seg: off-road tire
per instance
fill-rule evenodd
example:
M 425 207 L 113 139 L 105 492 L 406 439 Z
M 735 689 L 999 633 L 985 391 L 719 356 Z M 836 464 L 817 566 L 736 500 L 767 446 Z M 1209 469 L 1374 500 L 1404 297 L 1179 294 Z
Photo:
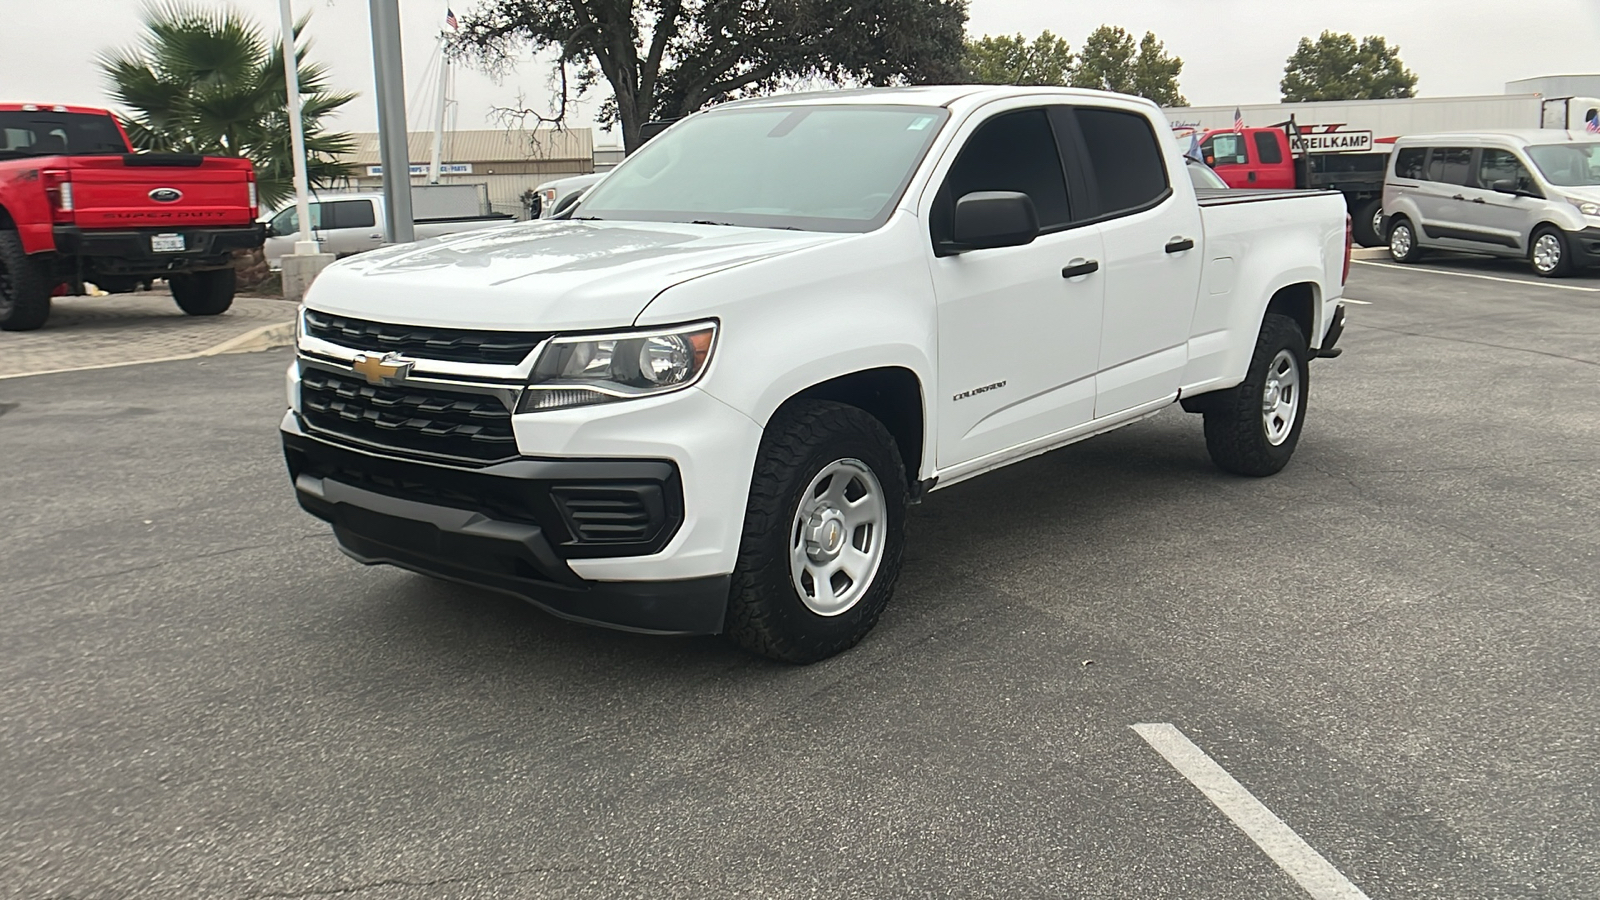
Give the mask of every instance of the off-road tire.
M 1565 234 L 1558 228 L 1546 225 L 1533 230 L 1529 243 L 1529 263 L 1536 275 L 1548 278 L 1557 278 L 1570 276 L 1574 270 L 1570 245 Z M 1548 268 L 1541 268 L 1536 259 L 1539 248 L 1539 242 L 1547 237 L 1554 239 L 1558 252 L 1556 264 Z
M 175 302 L 186 314 L 194 316 L 208 316 L 221 314 L 230 308 L 236 289 L 236 274 L 233 268 L 169 275 L 168 282 Z
M 41 266 L 24 252 L 20 237 L 15 230 L 0 230 L 0 331 L 26 331 L 39 329 L 50 315 L 52 283 Z
M 1309 375 L 1307 338 L 1292 318 L 1277 314 L 1267 314 L 1264 319 L 1245 380 L 1235 388 L 1218 393 L 1206 406 L 1204 414 L 1204 432 L 1208 451 L 1214 463 L 1224 471 L 1248 477 L 1263 477 L 1275 474 L 1284 468 L 1293 454 L 1302 430 L 1307 410 Z M 1274 445 L 1269 440 L 1264 419 L 1263 400 L 1270 366 L 1282 350 L 1290 353 L 1298 370 L 1298 404 L 1288 435 L 1280 444 Z
M 900 566 L 907 501 L 907 483 L 904 465 L 893 438 L 878 420 L 859 408 L 835 402 L 799 401 L 783 407 L 768 424 L 757 455 L 726 619 L 726 635 L 736 644 L 759 655 L 794 664 L 814 663 L 852 647 L 873 628 L 893 593 Z M 834 462 L 847 459 L 864 462 L 881 484 L 887 508 L 884 555 L 866 591 L 854 605 L 836 616 L 823 616 L 812 611 L 802 601 L 790 575 L 790 535 L 803 494 L 816 476 Z
M 1422 258 L 1423 252 L 1417 241 L 1417 234 L 1415 226 L 1405 216 L 1397 216 L 1390 221 L 1386 238 L 1392 260 L 1397 263 L 1413 263 L 1418 261 Z M 1406 252 L 1397 251 L 1397 245 L 1396 236 L 1403 228 L 1410 239 L 1405 242 Z
M 1352 238 L 1358 245 L 1369 248 L 1385 246 L 1386 241 L 1377 224 L 1376 220 L 1381 211 L 1382 199 L 1374 198 L 1358 204 L 1352 212 Z

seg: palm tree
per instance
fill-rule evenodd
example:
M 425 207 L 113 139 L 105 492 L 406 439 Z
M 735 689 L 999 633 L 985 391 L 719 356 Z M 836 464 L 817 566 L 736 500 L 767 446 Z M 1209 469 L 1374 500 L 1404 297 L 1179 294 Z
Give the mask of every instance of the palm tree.
M 103 52 L 97 59 L 115 100 L 133 112 L 122 116 L 132 143 L 139 149 L 246 157 L 255 163 L 261 204 L 267 208 L 291 195 L 293 166 L 281 44 L 233 8 L 192 6 L 182 0 L 168 0 L 145 7 L 143 40 L 137 46 Z M 326 131 L 324 118 L 356 97 L 356 93 L 331 90 L 326 67 L 305 60 L 311 41 L 298 42 L 309 15 L 294 26 L 308 173 L 313 184 L 326 185 L 348 174 L 349 166 L 335 161 L 355 149 L 350 134 Z

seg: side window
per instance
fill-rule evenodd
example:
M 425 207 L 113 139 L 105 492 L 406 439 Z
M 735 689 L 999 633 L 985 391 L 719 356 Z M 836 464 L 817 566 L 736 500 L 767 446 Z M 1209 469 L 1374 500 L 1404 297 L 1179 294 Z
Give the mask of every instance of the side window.
M 1088 158 L 1086 162 L 1098 196 L 1098 214 L 1107 215 L 1148 207 L 1164 198 L 1170 190 L 1162 147 L 1148 119 L 1139 113 L 1105 108 L 1077 107 L 1076 115 Z
M 1434 148 L 1429 161 L 1428 174 L 1429 180 L 1464 186 L 1469 184 L 1471 173 L 1471 148 Z
M 1397 151 L 1394 171 L 1396 178 L 1415 180 L 1425 180 L 1427 176 L 1425 170 L 1426 166 L 1427 148 L 1413 147 Z
M 1243 137 L 1242 135 L 1229 133 L 1213 135 L 1202 144 L 1202 152 L 1207 163 L 1212 166 L 1231 165 L 1245 165 L 1249 162 Z
M 1066 225 L 1071 220 L 1063 167 L 1045 109 L 1029 109 L 1000 114 L 982 124 L 968 139 L 947 176 L 934 207 L 933 222 L 934 235 L 941 240 L 949 236 L 955 201 L 969 193 L 981 191 L 1012 191 L 1027 194 L 1035 205 L 1041 229 L 1048 230 Z
M 1536 190 L 1530 172 L 1512 151 L 1500 149 L 1484 149 L 1478 170 L 1478 185 L 1490 190 L 1497 181 L 1512 181 L 1518 190 L 1531 191 Z
M 270 228 L 275 236 L 289 236 L 298 232 L 298 221 L 297 208 L 291 206 L 277 214 L 269 222 Z
M 1284 160 L 1281 149 L 1276 133 L 1265 131 L 1257 131 L 1253 135 L 1259 160 L 1262 164 L 1279 164 Z
M 322 227 L 330 229 L 353 228 L 366 228 L 376 226 L 372 200 L 349 200 L 329 202 L 323 205 L 327 206 Z

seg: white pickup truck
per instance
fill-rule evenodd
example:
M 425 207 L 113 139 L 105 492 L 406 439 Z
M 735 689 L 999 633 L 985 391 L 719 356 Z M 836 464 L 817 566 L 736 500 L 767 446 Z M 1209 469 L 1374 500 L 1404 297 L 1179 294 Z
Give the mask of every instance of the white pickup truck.
M 873 627 L 897 583 L 907 506 L 928 492 L 1154 414 L 1175 402 L 1204 416 L 1205 444 L 1221 469 L 1247 476 L 1273 475 L 1290 460 L 1306 416 L 1309 360 L 1336 354 L 1351 235 L 1342 197 L 1332 192 L 1195 191 L 1158 107 L 1133 97 L 1068 89 L 942 86 L 783 96 L 729 103 L 684 119 L 622 164 L 561 220 L 540 221 L 376 251 L 334 264 L 313 284 L 304 306 L 281 432 L 300 505 L 328 522 L 347 555 L 514 594 L 566 618 L 648 633 L 724 633 L 750 650 L 789 662 L 814 662 L 851 646 Z

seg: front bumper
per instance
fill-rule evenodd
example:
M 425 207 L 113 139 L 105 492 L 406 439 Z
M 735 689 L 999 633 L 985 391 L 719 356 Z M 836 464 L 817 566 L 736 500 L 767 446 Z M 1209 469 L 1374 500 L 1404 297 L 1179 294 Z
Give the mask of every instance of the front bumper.
M 1567 232 L 1568 245 L 1577 268 L 1585 268 L 1600 265 L 1600 227 L 1589 227 L 1577 232 Z
M 665 460 L 524 458 L 472 470 L 370 454 L 306 434 L 297 415 L 290 411 L 281 426 L 285 455 L 301 507 L 332 525 L 341 550 L 362 563 L 392 565 L 517 596 L 566 619 L 628 630 L 656 633 L 705 634 L 721 632 L 730 584 L 729 575 L 670 580 L 601 581 L 582 578 L 569 562 L 594 557 L 614 558 L 655 554 L 672 541 L 683 522 L 682 489 L 676 465 Z M 615 535 L 617 510 L 631 519 L 623 540 Z
M 259 248 L 265 239 L 265 226 L 259 223 L 248 225 L 204 228 L 178 226 L 119 230 L 82 229 L 74 226 L 56 226 L 53 231 L 56 251 L 63 263 L 88 273 L 157 276 L 206 268 L 221 268 L 230 264 L 232 251 Z M 158 234 L 182 234 L 186 248 L 179 252 L 154 252 L 150 238 Z

